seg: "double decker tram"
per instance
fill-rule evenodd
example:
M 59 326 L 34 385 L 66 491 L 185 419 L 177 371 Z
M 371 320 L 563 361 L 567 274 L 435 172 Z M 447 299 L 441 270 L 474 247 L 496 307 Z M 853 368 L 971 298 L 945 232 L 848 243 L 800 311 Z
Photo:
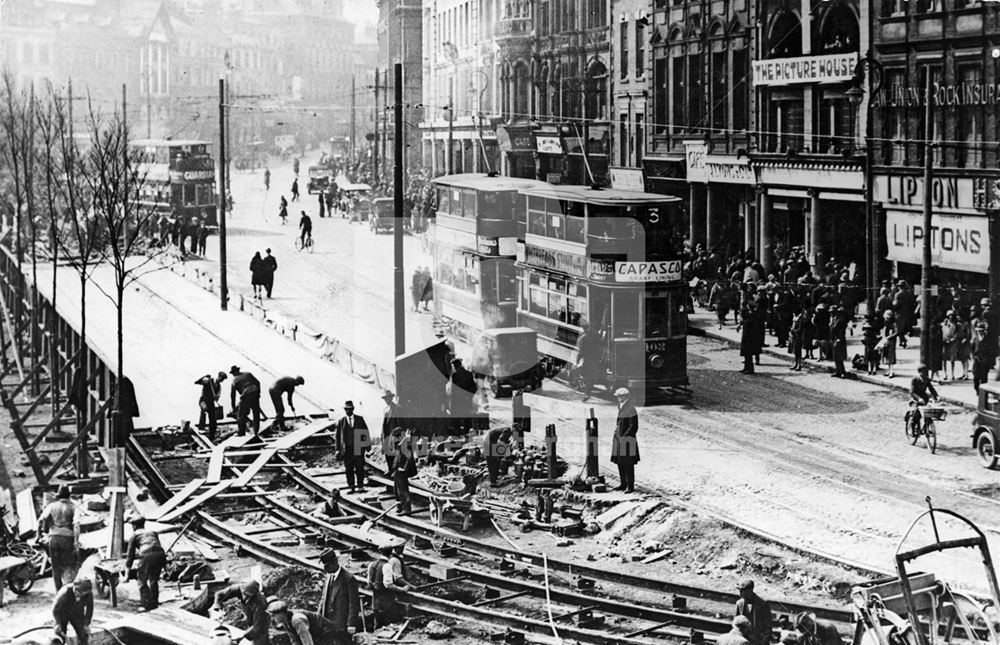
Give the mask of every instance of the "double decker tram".
M 166 217 L 180 219 L 185 225 L 195 220 L 211 226 L 217 225 L 217 194 L 215 190 L 216 175 L 214 162 L 209 152 L 209 142 L 193 140 L 140 139 L 129 142 L 129 146 L 138 152 L 140 171 L 145 178 L 143 201 Z
M 620 190 L 546 185 L 521 189 L 526 216 L 526 230 L 517 255 L 517 324 L 537 330 L 539 351 L 545 355 L 550 376 L 578 362 L 577 342 L 586 324 L 602 340 L 603 384 L 608 391 L 626 385 L 636 396 L 657 394 L 690 395 L 686 364 L 687 286 L 682 278 L 678 211 L 680 199 L 668 196 Z
M 437 196 L 437 208 L 433 239 L 434 297 L 437 313 L 446 323 L 450 335 L 466 343 L 474 342 L 479 333 L 485 329 L 516 326 L 515 256 L 519 235 L 515 214 L 524 211 L 524 196 L 519 193 L 520 189 L 548 186 L 541 181 L 468 173 L 440 177 L 434 180 Z

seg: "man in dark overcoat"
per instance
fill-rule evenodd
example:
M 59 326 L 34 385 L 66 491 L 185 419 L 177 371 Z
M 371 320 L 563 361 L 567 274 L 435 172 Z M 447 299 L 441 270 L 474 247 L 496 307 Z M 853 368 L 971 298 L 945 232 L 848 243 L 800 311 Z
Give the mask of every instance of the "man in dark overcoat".
M 635 480 L 634 471 L 635 465 L 640 459 L 637 440 L 638 422 L 637 410 L 632 402 L 629 390 L 623 387 L 615 390 L 614 395 L 618 403 L 618 412 L 611 450 L 611 461 L 617 465 L 621 484 L 616 489 L 630 493 L 634 491 Z
M 354 576 L 340 565 L 336 550 L 327 550 L 321 554 L 320 559 L 326 572 L 317 613 L 332 623 L 335 629 L 333 645 L 348 645 L 356 631 L 360 613 L 360 606 L 357 581 Z
M 339 457 L 343 459 L 345 467 L 347 482 L 351 493 L 355 492 L 356 487 L 365 492 L 365 469 L 364 458 L 371 441 L 368 428 L 365 419 L 359 415 L 354 415 L 354 403 L 349 400 L 344 403 L 345 416 L 338 420 L 336 427 L 336 450 Z

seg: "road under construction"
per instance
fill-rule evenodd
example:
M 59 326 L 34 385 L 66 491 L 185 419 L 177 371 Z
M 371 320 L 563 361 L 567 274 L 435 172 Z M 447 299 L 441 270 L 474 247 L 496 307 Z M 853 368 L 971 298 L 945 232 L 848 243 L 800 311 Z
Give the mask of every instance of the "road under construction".
M 405 595 L 410 614 L 459 621 L 475 634 L 509 642 L 713 642 L 728 630 L 737 595 L 733 588 L 673 581 L 659 571 L 655 576 L 532 550 L 507 536 L 501 526 L 525 525 L 507 521 L 523 516 L 523 507 L 485 498 L 475 508 L 491 521 L 502 540 L 486 540 L 447 525 L 440 489 L 414 485 L 417 508 L 409 515 L 384 514 L 392 495 L 342 495 L 346 517 L 336 520 L 318 517 L 307 508 L 345 483 L 338 467 L 317 467 L 310 456 L 329 450 L 331 410 L 349 398 L 373 418 L 380 413 L 379 392 L 370 382 L 353 377 L 301 342 L 285 337 L 240 312 L 217 312 L 212 295 L 180 288 L 184 279 L 166 270 L 146 277 L 127 296 L 129 326 L 125 334 L 125 372 L 135 387 L 139 410 L 132 435 L 119 454 L 107 448 L 112 421 L 109 408 L 117 366 L 114 302 L 99 295 L 110 276 L 95 271 L 85 339 L 81 335 L 79 283 L 68 270 L 51 286 L 52 268 L 40 267 L 37 292 L 9 254 L 0 250 L 0 294 L 3 298 L 3 400 L 26 467 L 20 493 L 5 500 L 18 511 L 15 540 L 30 535 L 39 500 L 59 482 L 85 493 L 113 488 L 120 503 L 166 526 L 166 536 L 189 534 L 207 543 L 270 566 L 322 571 L 318 554 L 328 547 L 352 556 L 348 568 L 356 571 L 377 548 L 393 538 L 407 539 L 406 559 L 420 582 Z M 268 380 L 282 375 L 290 365 L 307 380 L 299 396 L 298 417 L 287 432 L 265 432 L 260 442 L 233 439 L 214 443 L 190 422 L 188 409 L 194 409 L 193 378 L 236 364 Z M 206 583 L 204 592 L 181 594 L 172 605 L 137 616 L 120 609 L 107 612 L 103 631 L 90 642 L 191 642 L 206 635 L 215 622 L 180 608 L 197 609 L 213 585 Z M 802 611 L 833 622 L 845 637 L 852 636 L 858 616 L 842 602 L 772 598 L 778 625 L 789 627 Z M 894 564 L 868 569 L 840 562 L 869 584 L 886 583 Z M 0 636 L 10 638 L 37 627 L 27 618 Z M 74 374 L 82 356 L 90 376 L 82 391 Z M 128 482 L 114 482 L 116 461 L 125 462 Z M 99 579 L 99 590 L 110 594 L 118 580 L 110 576 Z M 382 472 L 374 472 L 373 484 L 392 485 Z M 193 470 L 175 467 L 178 460 L 197 465 Z M 185 293 L 183 306 L 167 295 Z M 538 522 L 534 528 L 554 529 L 553 522 Z M 454 464 L 451 471 L 460 474 L 470 471 Z M 884 601 L 900 601 L 902 591 Z M 113 531 L 103 541 L 114 542 Z

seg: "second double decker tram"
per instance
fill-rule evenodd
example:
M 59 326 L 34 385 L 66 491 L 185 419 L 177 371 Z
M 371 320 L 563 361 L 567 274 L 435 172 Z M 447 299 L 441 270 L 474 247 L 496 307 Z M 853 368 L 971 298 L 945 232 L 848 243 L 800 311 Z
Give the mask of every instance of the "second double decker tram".
M 524 211 L 524 196 L 519 193 L 520 189 L 547 186 L 544 182 L 533 180 L 468 173 L 440 177 L 434 180 L 437 193 L 437 209 L 433 243 L 435 305 L 440 316 L 448 322 L 450 334 L 465 342 L 471 342 L 485 329 L 514 326 L 516 322 L 515 256 L 519 235 L 515 214 Z
M 620 190 L 602 190 L 579 186 L 545 185 L 521 189 L 527 219 L 524 240 L 518 251 L 517 324 L 537 330 L 539 349 L 549 360 L 550 374 L 578 363 L 577 342 L 586 324 L 602 341 L 603 385 L 609 390 L 622 385 L 644 393 L 667 389 L 679 394 L 690 394 L 686 363 L 687 295 L 679 252 L 682 239 L 678 214 L 679 198 Z

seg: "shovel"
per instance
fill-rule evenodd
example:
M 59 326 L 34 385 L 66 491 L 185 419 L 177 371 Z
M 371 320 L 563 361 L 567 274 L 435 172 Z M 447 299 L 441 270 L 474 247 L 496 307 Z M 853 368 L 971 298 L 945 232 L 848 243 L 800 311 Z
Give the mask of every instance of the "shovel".
M 373 519 L 364 521 L 360 527 L 362 532 L 369 532 L 375 525 L 380 520 L 391 511 L 399 505 L 399 502 L 395 502 L 385 510 Z

